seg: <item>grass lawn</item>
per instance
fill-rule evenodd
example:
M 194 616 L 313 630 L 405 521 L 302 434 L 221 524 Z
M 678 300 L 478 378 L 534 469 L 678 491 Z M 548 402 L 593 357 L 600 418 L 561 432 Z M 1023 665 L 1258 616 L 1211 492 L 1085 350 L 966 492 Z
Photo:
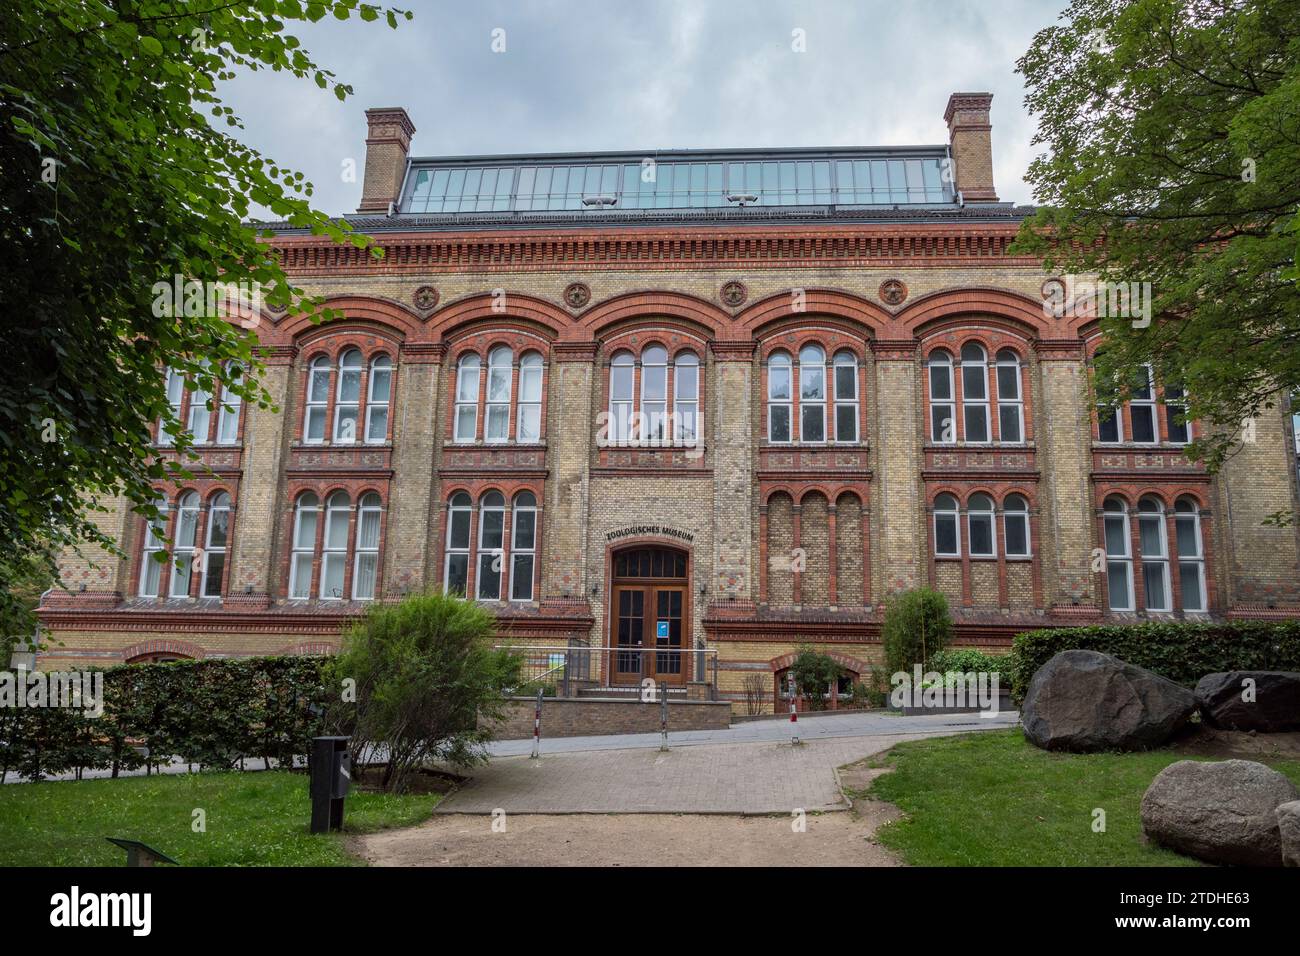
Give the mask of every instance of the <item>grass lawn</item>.
M 1141 797 L 1159 770 L 1187 756 L 1166 751 L 1131 754 L 1110 753 L 1082 755 L 1050 753 L 1033 747 L 1018 728 L 904 743 L 893 749 L 886 761 L 896 769 L 875 779 L 869 795 L 897 804 L 908 817 L 882 827 L 877 838 L 914 866 L 1165 866 L 1198 865 L 1194 860 L 1142 842 L 1139 809 Z M 1300 784 L 1300 760 L 1261 760 Z M 1105 833 L 1093 833 L 1094 808 L 1105 810 Z
M 0 786 L 0 866 L 122 866 L 126 853 L 104 839 L 109 836 L 141 840 L 188 866 L 338 866 L 358 863 L 344 849 L 342 836 L 309 834 L 310 802 L 306 775 L 272 771 L 244 773 L 211 773 L 8 785 Z M 429 794 L 395 796 L 353 790 L 346 802 L 345 833 L 413 825 L 427 818 L 440 797 Z M 206 832 L 192 832 L 195 808 L 206 811 Z

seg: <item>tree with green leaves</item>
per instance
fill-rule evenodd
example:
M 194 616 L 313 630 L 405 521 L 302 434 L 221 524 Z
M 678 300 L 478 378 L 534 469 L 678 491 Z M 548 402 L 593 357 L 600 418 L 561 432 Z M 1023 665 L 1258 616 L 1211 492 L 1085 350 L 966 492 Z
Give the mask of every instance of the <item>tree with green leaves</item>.
M 1276 407 L 1280 396 L 1300 389 L 1300 298 L 1297 246 L 1300 241 L 1300 2 L 1296 0 L 1073 0 L 1058 24 L 1041 31 L 1017 66 L 1027 85 L 1027 106 L 1040 124 L 1034 143 L 1048 149 L 1027 171 L 1040 210 L 1024 224 L 1016 249 L 1043 257 L 1048 269 L 1116 283 L 1150 282 L 1152 316 L 1108 315 L 1101 319 L 1104 341 L 1094 377 L 1102 404 L 1125 398 L 1148 364 L 1159 381 L 1187 390 L 1188 417 L 1211 425 L 1187 452 L 1216 470 L 1244 438 L 1242 423 Z
M 166 399 L 166 368 L 210 396 L 218 383 L 248 402 L 269 408 L 270 396 L 259 384 L 260 362 L 249 299 L 330 319 L 331 313 L 292 285 L 264 240 L 271 234 L 246 222 L 256 205 L 311 233 L 366 247 L 371 241 L 311 207 L 312 185 L 238 139 L 243 124 L 218 93 L 219 85 L 243 71 L 289 72 L 345 99 L 352 89 L 315 62 L 289 28 L 328 17 L 397 23 L 411 14 L 354 0 L 23 0 L 0 11 L 0 315 L 7 362 L 0 384 L 0 553 L 22 561 L 49 549 L 88 543 L 113 551 L 117 545 L 96 524 L 97 502 L 123 495 L 139 513 L 155 518 L 152 485 L 170 477 L 187 477 L 193 465 L 192 439 Z M 159 421 L 173 438 L 176 455 L 158 456 L 151 445 L 151 428 Z M 218 283 L 246 294 L 221 298 L 225 308 L 210 308 Z M 0 601 L 17 614 L 19 604 L 0 580 Z M 167 286 L 187 290 L 180 303 L 159 292 Z

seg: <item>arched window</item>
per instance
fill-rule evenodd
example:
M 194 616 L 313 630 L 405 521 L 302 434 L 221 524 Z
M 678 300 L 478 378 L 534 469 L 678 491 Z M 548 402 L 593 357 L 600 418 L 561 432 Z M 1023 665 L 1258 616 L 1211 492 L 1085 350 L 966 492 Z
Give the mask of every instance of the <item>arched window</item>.
M 340 490 L 331 494 L 326 502 L 322 562 L 320 579 L 319 598 L 323 600 L 342 600 L 345 595 L 345 582 L 351 501 L 347 493 Z
M 458 492 L 450 500 L 448 510 L 446 556 L 444 576 L 444 588 L 447 593 L 465 594 L 468 578 L 471 525 L 471 498 L 464 492 Z
M 512 540 L 511 551 L 510 601 L 532 601 L 536 542 L 536 498 L 531 492 L 523 491 L 514 497 L 511 527 Z
M 1003 540 L 1005 557 L 1010 558 L 1028 558 L 1031 553 L 1028 503 L 1024 495 L 1012 494 L 1006 497 L 1003 504 Z
M 994 521 L 994 510 L 992 498 L 985 493 L 977 493 L 970 496 L 967 509 L 968 525 L 968 549 L 971 557 L 996 557 L 996 541 Z
M 645 349 L 642 356 L 641 395 L 641 424 L 638 437 L 652 444 L 661 444 L 667 436 L 665 421 L 667 394 L 667 351 L 659 346 L 652 346 Z
M 1158 499 L 1147 495 L 1138 502 L 1139 554 L 1141 558 L 1145 610 L 1158 612 L 1172 610 L 1166 525 L 1164 507 Z
M 457 372 L 456 399 L 454 413 L 454 442 L 471 442 L 476 439 L 480 365 L 480 361 L 477 355 L 471 353 L 463 356 L 460 360 Z
M 1103 524 L 1107 569 L 1108 604 L 1111 610 L 1124 611 L 1133 610 L 1132 584 L 1133 578 L 1133 566 L 1127 505 L 1120 497 L 1112 496 L 1105 500 L 1103 508 Z
M 791 441 L 792 396 L 791 361 L 789 354 L 782 351 L 777 351 L 772 353 L 768 360 L 768 441 L 775 443 L 787 443 Z
M 800 441 L 813 443 L 824 442 L 826 438 L 826 404 L 825 353 L 819 346 L 809 345 L 801 349 L 799 356 L 800 393 Z
M 478 546 L 478 561 L 476 577 L 477 597 L 481 600 L 499 600 L 501 595 L 501 582 L 504 536 L 504 497 L 500 492 L 492 491 L 485 495 L 480 503 Z
M 970 342 L 961 349 L 962 397 L 964 417 L 964 441 L 969 444 L 990 442 L 989 423 L 987 360 L 985 350 L 978 343 Z
M 361 382 L 363 363 L 360 351 L 356 349 L 347 349 L 340 357 L 335 407 L 333 441 L 342 444 L 356 443 L 358 434 L 358 421 L 360 412 Z
M 194 553 L 197 543 L 197 535 L 199 512 L 199 495 L 195 492 L 191 491 L 182 494 L 178 501 L 176 525 L 172 549 L 172 567 L 169 593 L 172 598 L 189 597 L 192 576 Z
M 372 491 L 362 496 L 358 504 L 358 515 L 353 578 L 353 600 L 372 600 L 375 595 L 379 557 L 379 541 L 382 509 L 380 496 Z
M 295 599 L 306 599 L 311 596 L 312 574 L 320 507 L 319 497 L 311 492 L 305 492 L 298 498 L 295 511 L 293 542 L 291 561 L 289 596 Z
M 952 494 L 944 493 L 936 497 L 934 507 L 934 535 L 936 556 L 945 557 L 955 557 L 960 556 L 959 510 L 956 498 Z
M 144 538 L 139 593 L 141 597 L 158 598 L 160 590 L 161 574 L 164 562 L 158 555 L 165 550 L 168 522 L 168 503 L 166 498 L 160 495 L 153 502 L 160 514 L 158 518 L 147 523 Z
M 675 361 L 674 394 L 674 441 L 691 446 L 696 443 L 697 429 L 699 375 L 699 359 L 692 353 L 686 352 L 678 355 Z
M 207 598 L 221 598 L 230 530 L 230 496 L 224 491 L 213 496 L 209 502 L 200 596 Z
M 371 363 L 369 376 L 367 402 L 367 418 L 365 439 L 366 443 L 384 443 L 387 439 L 392 381 L 392 363 L 390 357 L 381 354 L 375 357 Z
M 169 368 L 167 372 L 165 389 L 167 402 L 170 407 L 170 419 L 175 422 L 180 423 L 184 392 L 184 381 L 180 373 L 175 368 Z M 167 446 L 174 444 L 174 436 L 167 426 L 167 419 L 159 421 L 158 430 L 158 444 Z
M 485 428 L 485 443 L 505 443 L 509 437 L 510 403 L 511 399 L 513 354 L 508 347 L 502 346 L 493 349 L 489 354 Z
M 627 442 L 632 436 L 632 417 L 634 405 L 635 362 L 632 353 L 625 351 L 615 353 L 611 361 L 610 373 L 609 437 L 613 443 Z
M 997 354 L 996 365 L 997 396 L 999 420 L 999 441 L 1005 443 L 1020 443 L 1024 441 L 1024 418 L 1020 363 L 1018 355 L 1012 349 L 1002 349 Z
M 1179 564 L 1179 575 L 1182 609 L 1191 612 L 1203 612 L 1207 610 L 1205 566 L 1199 508 L 1193 499 L 1184 496 L 1175 502 L 1175 534 Z
M 238 443 L 239 422 L 242 406 L 242 397 L 228 386 L 223 388 L 219 416 L 217 443 L 225 445 L 229 445 Z M 227 377 L 233 385 L 241 382 L 243 375 L 241 367 L 233 364 L 228 369 Z
M 520 442 L 536 442 L 540 440 L 540 431 L 543 365 L 541 355 L 536 352 L 527 352 L 522 357 L 520 363 L 520 375 L 518 416 L 516 426 L 516 439 Z
M 835 355 L 833 363 L 835 415 L 835 441 L 842 443 L 856 443 L 858 439 L 859 406 L 858 401 L 857 359 L 853 352 L 841 351 Z
M 950 444 L 956 443 L 956 419 L 952 375 L 953 370 L 951 356 L 946 350 L 938 349 L 931 353 L 928 362 L 931 429 L 931 441 L 935 443 Z
M 305 404 L 304 441 L 308 443 L 324 443 L 326 435 L 326 419 L 329 397 L 330 367 L 329 358 L 320 355 L 310 363 L 309 369 Z

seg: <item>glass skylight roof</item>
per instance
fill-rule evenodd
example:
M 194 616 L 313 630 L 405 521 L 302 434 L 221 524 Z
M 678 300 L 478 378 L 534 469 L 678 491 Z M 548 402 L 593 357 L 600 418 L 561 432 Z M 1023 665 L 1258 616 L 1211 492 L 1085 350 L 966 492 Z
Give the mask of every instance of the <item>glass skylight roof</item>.
M 591 209 L 634 210 L 753 206 L 863 205 L 944 204 L 956 201 L 950 183 L 943 182 L 942 157 L 888 158 L 861 155 L 840 157 L 673 160 L 548 162 L 543 158 L 510 162 L 420 161 L 411 168 L 401 212 L 424 214 L 560 211 Z

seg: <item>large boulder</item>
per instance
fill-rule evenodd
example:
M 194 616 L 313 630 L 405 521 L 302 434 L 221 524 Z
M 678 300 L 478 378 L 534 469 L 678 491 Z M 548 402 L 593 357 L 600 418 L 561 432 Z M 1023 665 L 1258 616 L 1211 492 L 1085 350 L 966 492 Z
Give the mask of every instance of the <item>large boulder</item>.
M 1280 732 L 1300 730 L 1300 672 L 1270 671 L 1232 671 L 1207 674 L 1198 682 L 1195 692 L 1198 704 L 1207 722 L 1219 728 L 1241 731 Z M 1243 699 L 1248 689 L 1247 680 L 1253 680 L 1252 700 Z
M 1157 674 L 1105 654 L 1088 650 L 1068 650 L 1055 655 L 1033 675 L 1020 714 L 1026 738 L 1043 749 L 1080 752 L 1149 749 L 1163 744 L 1186 724 L 1197 705 L 1192 691 Z
M 1178 761 L 1160 772 L 1142 797 L 1140 813 L 1144 833 L 1153 841 L 1177 851 L 1211 863 L 1248 866 L 1282 866 L 1283 857 L 1277 810 L 1281 806 L 1300 797 L 1300 793 L 1286 776 L 1258 762 L 1237 759 L 1218 762 Z
M 1300 867 L 1300 801 L 1291 801 L 1277 807 L 1276 813 L 1279 829 L 1283 865 L 1289 867 Z

